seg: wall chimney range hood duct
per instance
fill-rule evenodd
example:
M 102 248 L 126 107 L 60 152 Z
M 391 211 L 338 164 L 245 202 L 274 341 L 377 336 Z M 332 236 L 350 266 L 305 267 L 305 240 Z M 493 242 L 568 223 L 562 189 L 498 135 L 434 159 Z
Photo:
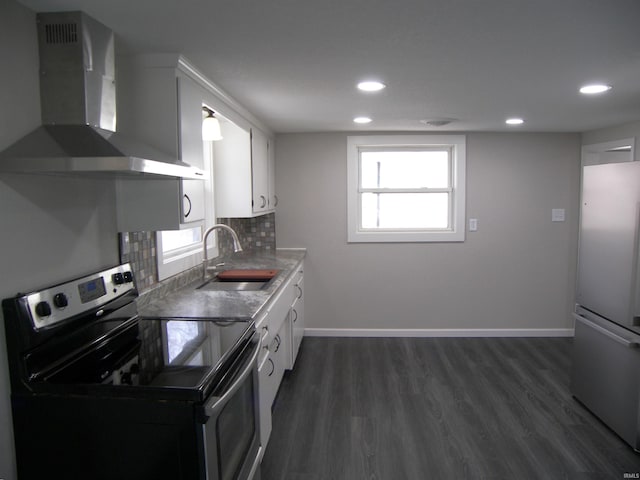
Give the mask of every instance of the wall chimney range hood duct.
M 142 175 L 155 177 L 192 178 L 204 179 L 204 172 L 152 147 L 116 132 L 116 101 L 114 35 L 111 30 L 82 12 L 37 13 L 40 66 L 40 88 L 42 125 L 0 153 L 0 172 L 57 174 L 108 175 L 119 177 Z

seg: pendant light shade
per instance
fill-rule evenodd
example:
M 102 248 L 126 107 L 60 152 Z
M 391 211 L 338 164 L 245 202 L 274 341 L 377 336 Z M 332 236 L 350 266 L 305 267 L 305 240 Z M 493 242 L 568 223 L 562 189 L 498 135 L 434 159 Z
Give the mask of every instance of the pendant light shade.
M 221 129 L 219 121 L 214 115 L 214 112 L 206 107 L 203 107 L 203 111 L 207 112 L 207 116 L 203 119 L 202 126 L 202 137 L 203 141 L 218 141 L 223 139 L 221 132 Z

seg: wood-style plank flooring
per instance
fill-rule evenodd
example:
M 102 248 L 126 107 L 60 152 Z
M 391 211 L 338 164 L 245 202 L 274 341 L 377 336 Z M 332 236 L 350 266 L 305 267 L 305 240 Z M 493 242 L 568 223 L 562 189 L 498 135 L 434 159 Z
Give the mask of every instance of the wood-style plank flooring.
M 503 479 L 507 480 L 556 479 L 622 480 L 640 474 L 640 456 L 602 424 L 571 396 L 569 389 L 572 342 L 566 338 L 330 338 L 306 337 L 303 342 L 294 371 L 286 373 L 273 409 L 273 432 L 262 463 L 262 480 L 396 480 Z

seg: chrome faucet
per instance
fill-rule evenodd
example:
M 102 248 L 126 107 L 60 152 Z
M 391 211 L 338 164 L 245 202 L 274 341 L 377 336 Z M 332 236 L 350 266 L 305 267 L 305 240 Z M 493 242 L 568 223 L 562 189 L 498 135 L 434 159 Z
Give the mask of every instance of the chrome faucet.
M 243 251 L 241 246 L 236 232 L 230 227 L 224 224 L 216 224 L 206 230 L 203 236 L 203 247 L 204 251 L 203 258 L 203 279 L 206 279 L 207 267 L 208 260 L 207 240 L 209 235 L 215 230 L 220 229 L 228 231 L 231 235 L 233 240 L 233 247 L 235 253 Z

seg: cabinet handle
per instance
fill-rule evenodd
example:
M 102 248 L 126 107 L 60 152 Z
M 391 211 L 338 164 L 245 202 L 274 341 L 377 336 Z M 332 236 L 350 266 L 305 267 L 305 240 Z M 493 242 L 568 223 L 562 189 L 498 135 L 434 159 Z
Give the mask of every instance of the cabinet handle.
M 277 195 L 274 195 L 274 207 L 277 207 L 279 201 Z
M 296 284 L 295 286 L 298 290 L 298 294 L 297 299 L 301 299 L 303 295 L 303 291 L 301 287 L 300 286 Z
M 192 208 L 192 204 L 190 199 L 188 195 L 186 194 L 184 194 L 184 198 L 188 203 L 188 208 L 184 216 L 186 218 L 190 215 Z
M 278 351 L 281 345 L 281 339 L 279 335 L 277 334 L 275 338 L 276 342 L 276 347 L 274 353 Z
M 272 376 L 275 371 L 275 365 L 272 359 L 270 357 L 268 360 L 271 364 L 272 368 L 271 372 L 268 375 L 269 377 Z
M 261 342 L 263 342 L 266 338 L 267 337 L 269 332 L 268 331 L 268 326 L 263 326 L 262 329 L 263 333 L 261 337 Z M 266 348 L 268 348 L 267 346 Z
M 264 195 L 260 195 L 261 200 L 262 198 L 262 203 L 260 207 L 260 208 L 264 208 L 266 205 L 267 201 L 265 196 Z
M 292 313 L 296 314 L 295 315 L 292 321 L 294 323 L 296 323 L 298 318 L 298 313 L 296 309 L 294 309 L 296 308 L 292 309 Z

